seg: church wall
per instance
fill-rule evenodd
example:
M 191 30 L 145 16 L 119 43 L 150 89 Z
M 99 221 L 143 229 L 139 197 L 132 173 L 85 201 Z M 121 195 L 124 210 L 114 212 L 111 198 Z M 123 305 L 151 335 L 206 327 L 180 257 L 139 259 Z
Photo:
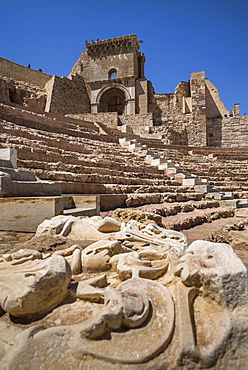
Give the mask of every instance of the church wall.
M 100 81 L 109 79 L 109 72 L 112 68 L 117 70 L 116 78 L 120 78 L 132 76 L 134 75 L 134 53 L 130 52 L 120 53 L 116 52 L 115 54 L 106 54 L 103 59 L 100 55 L 90 55 L 83 52 L 80 59 L 81 63 L 81 67 L 79 61 L 78 64 L 78 70 L 80 66 L 85 82 L 89 82 Z M 74 67 L 74 72 L 76 69 Z

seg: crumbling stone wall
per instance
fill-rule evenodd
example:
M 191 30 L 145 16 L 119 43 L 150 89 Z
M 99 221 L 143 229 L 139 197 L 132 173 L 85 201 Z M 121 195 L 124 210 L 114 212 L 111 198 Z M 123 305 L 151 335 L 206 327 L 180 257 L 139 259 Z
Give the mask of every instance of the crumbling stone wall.
M 54 76 L 50 79 L 46 85 L 47 97 L 47 102 L 45 110 L 48 112 L 63 114 L 62 115 L 71 113 L 73 114 L 82 113 L 86 113 L 90 112 L 90 104 L 89 99 L 84 82 L 84 80 L 81 76 L 77 75 L 69 78 Z
M 207 79 L 205 79 L 205 83 L 206 103 L 206 109 L 205 113 L 207 118 L 218 118 L 226 116 L 224 115 L 229 115 L 229 111 L 226 108 L 223 102 L 221 101 L 218 90 L 214 84 L 210 81 Z
M 188 145 L 188 138 L 186 128 L 191 117 L 191 115 L 185 114 L 185 99 L 190 97 L 190 88 L 188 82 L 180 82 L 176 88 L 174 93 L 162 94 L 152 94 L 152 88 L 151 91 L 149 109 L 150 112 L 153 112 L 154 118 L 154 127 L 151 131 L 153 134 L 160 135 L 163 141 L 167 144 L 184 145 Z
M 180 82 L 175 89 L 174 93 L 162 94 L 154 94 L 152 98 L 151 94 L 150 97 L 149 112 L 154 112 L 154 119 L 155 125 L 163 123 L 172 122 L 180 118 L 185 111 L 185 98 L 190 97 L 190 87 L 188 82 Z
M 46 89 L 36 86 L 32 84 L 21 81 L 17 81 L 7 77 L 0 76 L 0 102 L 9 102 L 26 106 L 30 108 L 34 108 L 40 110 L 44 110 L 46 102 Z
M 230 114 L 221 100 L 217 89 L 205 76 L 205 72 L 196 72 L 191 74 L 190 82 L 180 82 L 172 94 L 154 94 L 149 105 L 149 111 L 154 113 L 154 124 L 162 127 L 154 130 L 156 133 L 160 132 L 164 141 L 170 144 L 180 144 L 196 146 L 221 146 L 222 136 L 222 118 Z

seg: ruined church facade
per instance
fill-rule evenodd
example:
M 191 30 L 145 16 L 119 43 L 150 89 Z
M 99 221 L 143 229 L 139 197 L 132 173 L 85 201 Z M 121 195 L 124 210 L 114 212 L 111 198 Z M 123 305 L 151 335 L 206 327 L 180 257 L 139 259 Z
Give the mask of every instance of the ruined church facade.
M 124 126 L 130 128 L 134 133 L 158 137 L 167 144 L 180 145 L 226 147 L 248 147 L 248 117 L 239 115 L 239 105 L 235 104 L 231 114 L 226 108 L 219 96 L 217 88 L 205 76 L 205 72 L 198 72 L 192 73 L 188 82 L 180 82 L 173 93 L 165 94 L 156 94 L 151 83 L 144 75 L 145 55 L 139 51 L 140 43 L 136 35 L 130 35 L 109 39 L 86 42 L 86 50 L 82 52 L 79 58 L 74 65 L 68 78 L 49 75 L 0 58 L 0 101 L 24 105 L 30 108 L 58 114 L 67 115 L 105 124 L 112 127 Z
M 131 35 L 100 41 L 94 41 L 90 43 L 86 43 L 86 51 L 83 51 L 80 57 L 72 69 L 71 75 L 81 75 L 88 87 L 91 109 L 91 113 L 112 112 L 118 112 L 119 115 L 131 115 L 148 112 L 148 82 L 144 75 L 144 69 L 145 57 L 143 53 L 139 52 L 140 45 L 136 35 Z

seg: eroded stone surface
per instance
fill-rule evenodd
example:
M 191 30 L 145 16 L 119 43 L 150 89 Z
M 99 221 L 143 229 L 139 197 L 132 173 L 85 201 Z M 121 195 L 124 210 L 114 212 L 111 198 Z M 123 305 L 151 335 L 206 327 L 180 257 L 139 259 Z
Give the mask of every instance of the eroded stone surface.
M 71 275 L 70 267 L 66 260 L 61 256 L 53 256 L 42 261 L 35 259 L 33 261 L 25 259 L 19 259 L 8 262 L 2 262 L 0 265 L 0 307 L 6 312 L 16 317 L 21 317 L 39 315 L 43 314 L 55 307 L 64 300 L 68 293 L 67 289 L 70 281 Z M 38 253 L 34 251 L 34 256 Z
M 248 326 L 245 314 L 248 308 L 247 291 L 247 270 L 229 245 L 202 241 L 196 241 L 188 247 L 186 237 L 181 233 L 165 229 L 154 224 L 145 225 L 133 220 L 121 225 L 121 229 L 113 236 L 111 227 L 109 234 L 113 240 L 103 239 L 83 249 L 78 244 L 50 255 L 24 250 L 17 253 L 1 256 L 0 269 L 5 274 L 0 274 L 2 316 L 0 322 L 9 331 L 5 344 L 0 340 L 1 366 L 7 369 L 24 368 L 28 362 L 30 369 L 45 368 L 108 368 L 139 369 L 164 368 L 183 369 L 212 368 L 227 369 L 234 348 L 240 353 L 234 364 L 240 369 L 248 359 L 245 344 L 248 338 Z M 70 238 L 71 222 L 82 225 L 80 218 L 59 218 L 38 229 L 57 235 L 64 231 Z M 7 326 L 9 313 L 26 318 L 39 313 L 35 308 L 37 304 L 44 312 L 49 308 L 54 310 L 36 322 L 44 325 L 42 327 L 31 321 L 28 329 L 19 325 L 19 330 L 11 320 Z M 32 305 L 26 304 L 26 311 L 20 308 L 10 307 L 10 293 L 5 291 L 6 281 L 13 289 L 11 302 L 17 302 L 23 287 L 32 287 Z M 94 218 L 86 223 L 96 230 L 102 220 Z M 46 292 L 40 292 L 38 278 L 46 281 Z M 47 299 L 52 296 L 58 299 L 51 306 L 47 305 Z M 23 300 L 28 302 L 29 294 L 25 294 Z M 74 277 L 69 285 L 71 269 Z M 24 285 L 25 278 L 29 283 Z
M 50 220 L 46 220 L 37 227 L 36 235 L 44 234 L 53 235 L 64 236 L 68 237 L 72 239 L 93 240 L 99 240 L 109 237 L 106 233 L 101 232 L 97 230 L 98 222 L 89 218 L 85 218 L 70 216 L 65 216 L 62 215 L 51 218 Z

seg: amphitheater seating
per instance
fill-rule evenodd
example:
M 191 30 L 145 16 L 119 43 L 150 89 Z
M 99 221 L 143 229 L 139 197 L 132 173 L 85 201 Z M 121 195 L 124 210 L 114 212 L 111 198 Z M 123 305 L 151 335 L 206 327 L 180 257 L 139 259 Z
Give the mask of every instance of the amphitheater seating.
M 13 147 L 18 149 L 18 167 L 35 171 L 36 175 L 41 179 L 59 182 L 63 194 L 126 194 L 129 200 L 129 206 L 157 201 L 173 201 L 202 200 L 203 194 L 196 193 L 192 187 L 183 187 L 177 181 L 166 176 L 164 172 L 144 162 L 144 160 L 118 144 L 118 139 L 127 135 L 116 129 L 108 130 L 108 135 L 99 133 L 99 128 L 94 123 L 54 114 L 35 111 L 24 107 L 13 104 L 0 103 L 0 147 Z M 237 149 L 205 148 L 165 145 L 161 140 L 137 135 L 130 135 L 131 139 L 136 138 L 147 147 L 158 151 L 174 161 L 187 171 L 196 175 L 201 178 L 207 178 L 210 184 L 214 185 L 222 191 L 234 191 L 235 197 L 244 198 L 248 197 L 248 188 L 246 177 L 248 170 L 248 149 L 242 149 L 237 153 Z
M 163 172 L 149 165 L 126 149 L 119 146 L 117 138 L 110 135 L 109 136 L 100 134 L 94 124 L 58 115 L 32 111 L 19 106 L 0 104 L 0 147 L 10 146 L 18 149 L 18 167 L 33 170 L 39 178 L 59 182 L 63 193 L 94 194 L 143 194 L 143 199 L 148 192 L 150 199 L 155 193 L 157 198 L 161 197 L 171 199 L 186 197 L 186 193 L 194 190 L 183 187 L 176 181 L 165 176 Z

